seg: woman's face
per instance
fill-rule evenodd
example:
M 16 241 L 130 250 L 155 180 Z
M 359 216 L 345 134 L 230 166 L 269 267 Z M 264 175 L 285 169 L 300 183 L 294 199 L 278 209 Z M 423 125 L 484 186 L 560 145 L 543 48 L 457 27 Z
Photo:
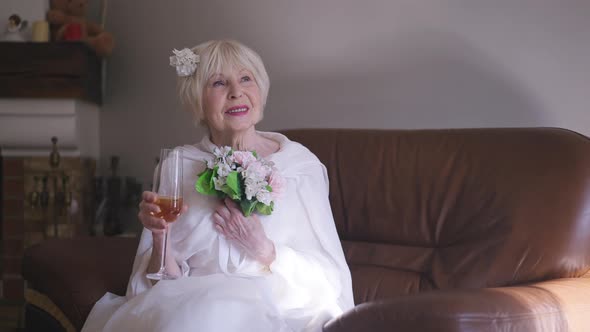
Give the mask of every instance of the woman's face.
M 234 69 L 224 74 L 219 73 L 214 75 L 206 82 L 203 93 L 203 110 L 205 122 L 211 131 L 223 134 L 230 134 L 242 132 L 252 127 L 261 119 L 262 111 L 262 106 L 260 100 L 260 90 L 251 72 L 246 69 Z

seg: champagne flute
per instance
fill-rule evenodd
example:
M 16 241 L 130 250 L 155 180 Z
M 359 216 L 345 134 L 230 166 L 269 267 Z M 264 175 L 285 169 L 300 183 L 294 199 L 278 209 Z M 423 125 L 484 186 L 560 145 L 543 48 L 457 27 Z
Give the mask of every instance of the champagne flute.
M 178 149 L 161 149 L 160 154 L 160 161 L 156 169 L 152 191 L 158 195 L 158 199 L 156 203 L 160 209 L 159 213 L 153 215 L 157 217 L 162 218 L 168 223 L 174 222 L 180 213 L 183 205 L 183 191 L 182 187 L 183 163 L 183 157 L 182 150 Z M 175 279 L 175 277 L 166 273 L 165 264 L 168 241 L 168 235 L 169 231 L 165 228 L 163 239 L 163 249 L 159 272 L 146 274 L 148 279 L 159 280 Z

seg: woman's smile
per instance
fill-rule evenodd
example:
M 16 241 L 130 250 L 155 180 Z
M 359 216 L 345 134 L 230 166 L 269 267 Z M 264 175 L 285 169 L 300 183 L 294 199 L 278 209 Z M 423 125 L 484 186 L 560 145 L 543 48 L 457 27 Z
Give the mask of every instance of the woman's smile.
M 248 114 L 250 108 L 246 105 L 237 105 L 239 106 L 235 106 L 228 108 L 224 113 L 230 116 L 243 116 Z

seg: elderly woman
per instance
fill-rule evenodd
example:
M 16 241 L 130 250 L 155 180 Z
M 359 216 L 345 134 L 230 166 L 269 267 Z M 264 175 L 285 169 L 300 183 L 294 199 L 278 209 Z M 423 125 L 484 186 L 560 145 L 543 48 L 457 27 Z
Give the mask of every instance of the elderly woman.
M 184 157 L 184 200 L 186 204 L 180 217 L 172 225 L 154 216 L 158 211 L 157 194 L 144 191 L 139 217 L 144 227 L 125 298 L 107 294 L 95 305 L 84 327 L 85 331 L 320 331 L 327 320 L 353 307 L 351 280 L 336 231 L 328 199 L 328 181 L 326 169 L 309 150 L 280 134 L 256 131 L 255 126 L 262 118 L 269 88 L 269 79 L 260 57 L 252 50 L 236 41 L 209 41 L 184 52 L 192 61 L 175 61 L 179 78 L 179 94 L 199 122 L 209 130 L 200 143 L 181 147 Z M 216 147 L 230 146 L 233 150 L 253 151 L 266 160 L 272 161 L 281 174 L 283 180 L 281 193 L 270 216 L 253 214 L 247 218 L 234 202 L 200 194 L 193 189 L 197 177 L 206 167 L 206 162 L 213 160 Z M 163 230 L 168 227 L 170 231 L 166 257 L 166 272 L 178 278 L 152 283 L 145 274 L 157 271 L 162 257 Z

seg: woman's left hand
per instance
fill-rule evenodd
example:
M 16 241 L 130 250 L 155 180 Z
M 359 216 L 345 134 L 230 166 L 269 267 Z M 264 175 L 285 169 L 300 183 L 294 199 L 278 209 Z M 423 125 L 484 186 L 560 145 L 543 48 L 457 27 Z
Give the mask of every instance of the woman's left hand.
M 237 204 L 227 197 L 215 209 L 213 215 L 213 219 L 215 223 L 215 228 L 229 240 L 243 248 L 249 255 L 263 264 L 268 266 L 274 261 L 276 256 L 274 244 L 266 235 L 262 225 L 257 216 L 253 214 L 249 217 L 245 217 Z

